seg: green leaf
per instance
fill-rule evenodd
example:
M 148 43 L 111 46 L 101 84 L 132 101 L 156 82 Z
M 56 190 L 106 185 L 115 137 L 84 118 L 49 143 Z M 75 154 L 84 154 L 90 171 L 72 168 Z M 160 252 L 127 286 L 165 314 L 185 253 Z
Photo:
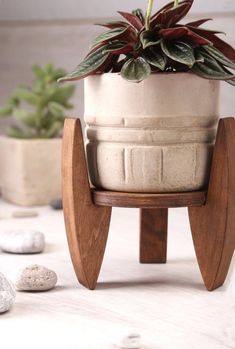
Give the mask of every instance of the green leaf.
M 11 106 L 8 106 L 0 108 L 0 117 L 7 117 L 11 115 L 13 111 L 13 108 Z
M 99 48 L 88 56 L 86 57 L 84 61 L 79 64 L 75 70 L 66 76 L 62 78 L 58 79 L 58 82 L 71 81 L 78 80 L 83 78 L 91 74 L 96 72 L 106 61 L 107 59 L 110 55 L 111 54 L 104 51 L 108 48 L 108 44 Z
M 19 105 L 20 103 L 20 102 L 19 98 L 15 96 L 10 96 L 12 97 L 9 97 L 8 101 L 8 105 L 14 108 L 15 107 Z
M 125 79 L 129 81 L 135 82 L 139 82 L 145 79 L 149 76 L 151 72 L 151 68 L 148 62 L 143 58 L 141 57 L 137 57 L 139 58 L 130 58 L 123 66 L 121 70 L 121 76 Z
M 218 49 L 211 45 L 206 45 L 208 46 L 203 46 L 204 51 L 205 50 L 214 58 L 219 62 L 224 65 L 230 68 L 235 69 L 235 63 L 234 63 L 229 59 L 220 51 Z
M 35 76 L 39 79 L 43 79 L 45 74 L 44 73 L 43 69 L 38 65 L 36 65 L 36 64 L 32 66 L 32 70 Z
M 93 42 L 91 48 L 95 47 L 96 46 L 102 42 L 109 42 L 115 39 L 115 40 L 125 33 L 125 32 L 129 31 L 129 27 L 123 27 L 119 28 L 115 28 L 105 32 L 98 36 Z
M 39 101 L 39 96 L 37 95 L 27 88 L 21 87 L 20 87 L 16 89 L 15 94 L 15 95 L 18 99 L 23 100 L 27 102 L 32 105 L 36 105 Z
M 7 135 L 10 137 L 24 139 L 28 139 L 37 138 L 33 134 L 27 131 L 27 132 L 22 130 L 20 127 L 16 126 L 10 126 L 7 130 Z
M 174 42 L 165 42 L 163 39 L 161 42 L 161 46 L 162 50 L 167 56 L 173 60 L 188 66 L 190 68 L 194 65 L 195 61 L 194 52 L 194 50 L 190 45 L 183 42 L 178 41 Z
M 166 66 L 167 60 L 165 55 L 160 50 L 155 47 L 148 47 L 143 53 L 142 55 L 147 62 L 153 66 L 156 67 L 161 70 L 164 71 Z
M 58 122 L 54 122 L 49 129 L 46 130 L 43 134 L 43 138 L 53 138 L 58 136 L 63 127 L 63 122 L 61 121 L 56 121 Z
M 69 105 L 69 109 L 73 106 L 68 103 L 68 102 L 70 98 L 74 95 L 75 89 L 75 85 L 59 85 L 54 91 L 51 97 L 51 100 L 60 104 L 64 106 L 62 107 L 68 108 Z
M 54 69 L 53 64 L 50 63 L 46 64 L 43 68 L 44 72 L 45 70 L 46 75 L 50 76 L 53 75 L 53 71 Z
M 36 120 L 37 122 L 36 114 L 34 113 L 29 112 L 25 110 L 20 109 L 16 109 L 13 114 L 15 119 L 19 121 L 25 125 L 26 125 L 33 128 L 36 126 Z
M 234 79 L 235 77 L 235 76 L 230 73 L 229 71 L 225 71 L 215 59 L 208 54 L 201 52 L 204 58 L 204 63 L 197 63 L 192 67 L 191 71 L 195 74 L 204 78 L 215 80 L 223 80 Z
M 48 107 L 49 112 L 54 116 L 57 117 L 63 117 L 64 113 L 64 108 L 59 103 L 55 102 L 51 101 L 53 102 L 49 102 Z
M 53 80 L 56 81 L 60 78 L 64 76 L 66 73 L 66 71 L 65 70 L 61 68 L 58 68 L 54 70 L 52 76 L 53 76 Z
M 150 31 L 146 30 L 146 31 L 141 32 L 140 37 L 140 39 L 143 49 L 147 49 L 145 48 L 156 45 L 160 43 L 160 40 L 155 38 L 152 31 Z

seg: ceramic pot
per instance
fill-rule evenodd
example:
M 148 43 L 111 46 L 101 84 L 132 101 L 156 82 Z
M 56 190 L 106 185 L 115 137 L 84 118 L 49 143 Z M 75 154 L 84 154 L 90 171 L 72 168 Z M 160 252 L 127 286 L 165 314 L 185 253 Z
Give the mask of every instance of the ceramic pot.
M 190 73 L 171 73 L 153 74 L 141 83 L 133 83 L 125 81 L 119 74 L 113 73 L 90 76 L 85 79 L 85 99 L 86 147 L 89 172 L 92 184 L 96 187 L 115 191 L 138 192 L 173 192 L 199 190 L 207 186 L 209 177 L 211 158 L 219 114 L 218 110 L 219 82 L 200 78 Z
M 13 203 L 24 206 L 47 205 L 51 200 L 61 196 L 61 182 L 60 169 L 61 147 L 61 139 L 46 139 L 24 140 L 1 136 L 0 139 L 0 159 L 1 165 L 0 182 L 0 186 L 3 198 Z

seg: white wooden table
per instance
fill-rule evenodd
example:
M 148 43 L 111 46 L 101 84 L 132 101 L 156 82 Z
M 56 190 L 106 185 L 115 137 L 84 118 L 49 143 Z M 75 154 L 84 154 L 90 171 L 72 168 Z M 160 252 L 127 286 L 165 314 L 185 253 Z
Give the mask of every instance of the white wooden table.
M 16 228 L 30 228 L 45 232 L 47 245 L 45 253 L 37 255 L 13 255 L 0 252 L 0 271 L 12 279 L 19 268 L 34 263 L 42 264 L 56 271 L 59 279 L 57 288 L 49 292 L 41 293 L 30 293 L 18 292 L 15 305 L 10 312 L 0 316 L 0 347 L 6 349 L 20 348 L 29 349 L 49 348 L 82 349 L 110 349 L 115 338 L 131 331 L 140 333 L 144 342 L 143 349 L 235 349 L 235 275 L 234 268 L 230 268 L 230 272 L 225 286 L 211 293 L 205 290 L 196 261 L 185 208 L 170 210 L 169 225 L 169 238 L 168 261 L 166 265 L 142 265 L 138 263 L 138 209 L 114 209 L 106 252 L 97 290 L 89 291 L 78 284 L 70 260 L 65 234 L 62 212 L 54 211 L 47 207 L 37 209 L 40 214 L 37 218 L 17 219 L 9 218 L 13 210 L 20 210 L 12 205 L 0 202 L 0 216 L 9 217 L 0 220 L 0 231 Z

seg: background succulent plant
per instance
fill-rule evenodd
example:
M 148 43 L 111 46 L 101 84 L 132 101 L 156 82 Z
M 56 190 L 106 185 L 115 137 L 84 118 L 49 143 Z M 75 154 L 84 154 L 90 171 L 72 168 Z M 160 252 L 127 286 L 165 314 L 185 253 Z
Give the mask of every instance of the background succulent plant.
M 148 9 L 145 17 L 141 9 L 136 10 L 131 13 L 118 11 L 124 20 L 99 24 L 109 29 L 94 40 L 91 46 L 89 53 L 73 72 L 62 78 L 58 81 L 69 81 L 78 80 L 92 74 L 108 72 L 119 72 L 124 79 L 135 82 L 140 82 L 149 76 L 151 72 L 172 72 L 189 71 L 204 78 L 210 79 L 223 80 L 235 86 L 235 75 L 230 71 L 235 69 L 235 51 L 232 47 L 217 36 L 221 32 L 201 28 L 202 25 L 211 19 L 202 19 L 184 24 L 179 24 L 189 11 L 193 4 L 193 0 L 174 1 L 169 3 L 151 16 L 153 0 L 149 0 Z
M 0 117 L 12 116 L 17 122 L 17 123 L 9 128 L 7 133 L 10 136 L 18 138 L 53 138 L 59 135 L 63 126 L 65 109 L 70 109 L 74 106 L 68 102 L 74 93 L 75 86 L 71 85 L 58 85 L 57 80 L 66 74 L 64 70 L 54 68 L 52 64 L 48 64 L 43 67 L 35 65 L 32 68 L 35 78 L 32 87 L 23 86 L 17 87 L 12 97 L 10 97 L 6 106 L 0 109 Z

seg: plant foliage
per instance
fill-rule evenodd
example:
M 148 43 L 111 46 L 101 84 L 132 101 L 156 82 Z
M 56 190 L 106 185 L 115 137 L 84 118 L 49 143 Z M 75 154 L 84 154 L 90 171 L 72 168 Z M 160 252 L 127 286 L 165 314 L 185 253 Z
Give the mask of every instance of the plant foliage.
M 63 69 L 55 69 L 52 64 L 48 64 L 43 67 L 35 65 L 32 68 L 35 78 L 32 87 L 21 86 L 16 89 L 13 95 L 9 98 L 6 106 L 0 109 L 0 117 L 12 116 L 16 121 L 16 123 L 8 129 L 8 135 L 17 138 L 53 138 L 59 136 L 63 125 L 65 110 L 74 107 L 68 102 L 74 93 L 75 86 L 71 85 L 58 85 L 57 80 L 66 74 Z
M 93 41 L 90 51 L 84 60 L 77 67 L 73 72 L 62 78 L 58 81 L 69 81 L 78 80 L 92 74 L 108 72 L 120 72 L 122 77 L 127 80 L 137 82 L 141 81 L 148 77 L 151 72 L 171 72 L 190 71 L 195 74 L 207 79 L 214 79 L 223 80 L 235 86 L 234 74 L 230 71 L 235 69 L 235 49 L 218 37 L 220 32 L 203 28 L 201 26 L 211 19 L 202 19 L 184 24 L 179 23 L 187 14 L 191 8 L 194 0 L 184 0 L 182 1 L 174 1 L 169 3 L 150 17 L 148 11 L 145 17 L 140 9 L 136 10 L 131 13 L 118 11 L 123 19 L 119 21 L 98 24 L 108 29 Z M 149 0 L 149 9 L 154 1 Z

